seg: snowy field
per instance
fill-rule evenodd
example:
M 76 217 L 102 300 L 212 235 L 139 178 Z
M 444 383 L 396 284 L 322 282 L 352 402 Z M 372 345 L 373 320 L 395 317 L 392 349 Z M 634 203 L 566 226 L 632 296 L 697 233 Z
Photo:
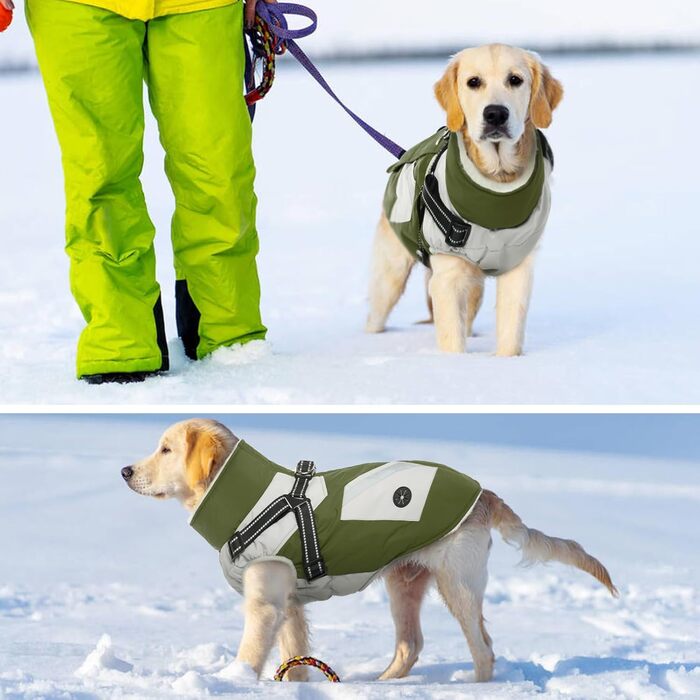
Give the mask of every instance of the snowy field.
M 506 499 L 527 524 L 551 534 L 576 538 L 608 566 L 622 596 L 615 601 L 591 577 L 559 565 L 517 568 L 518 554 L 495 535 L 485 611 L 497 658 L 494 681 L 487 685 L 472 684 L 472 666 L 461 631 L 434 593 L 423 610 L 425 650 L 411 674 L 403 680 L 381 684 L 373 681 L 393 655 L 393 630 L 384 588 L 377 583 L 361 594 L 310 605 L 314 654 L 332 665 L 344 682 L 334 687 L 317 675 L 311 685 L 289 687 L 270 682 L 277 658 L 270 660 L 260 684 L 231 681 L 226 675 L 242 631 L 241 599 L 224 584 L 215 552 L 186 525 L 186 513 L 177 505 L 139 497 L 123 485 L 118 468 L 151 451 L 168 417 L 128 418 L 33 417 L 0 418 L 0 465 L 4 486 L 0 493 L 0 526 L 4 534 L 0 589 L 0 698 L 45 698 L 276 697 L 323 698 L 478 698 L 492 700 L 524 698 L 656 699 L 700 697 L 699 591 L 700 535 L 696 526 L 700 489 L 698 462 L 626 456 L 505 448 L 466 443 L 246 429 L 238 433 L 275 460 L 289 464 L 304 456 L 315 459 L 320 469 L 377 459 L 425 458 L 443 461 L 466 471 Z
M 198 365 L 186 361 L 175 337 L 168 223 L 173 204 L 164 174 L 155 125 L 149 121 L 144 185 L 158 232 L 159 269 L 174 368 L 170 375 L 133 387 L 90 387 L 74 381 L 74 345 L 83 322 L 68 292 L 67 263 L 63 251 L 63 197 L 59 155 L 38 75 L 0 78 L 0 99 L 5 136 L 0 167 L 0 229 L 4 237 L 0 263 L 0 393 L 3 403 L 211 404 L 494 403 L 692 403 L 700 400 L 700 307 L 696 257 L 700 251 L 696 210 L 697 176 L 694 159 L 685 157 L 674 114 L 690 125 L 700 120 L 696 54 L 581 59 L 552 57 L 549 63 L 568 91 L 548 134 L 556 156 L 553 211 L 539 254 L 524 358 L 495 359 L 494 284 L 490 285 L 466 356 L 446 356 L 436 351 L 432 327 L 414 324 L 424 318 L 423 275 L 417 270 L 384 335 L 363 334 L 370 247 L 390 158 L 362 133 L 301 70 L 285 65 L 255 124 L 264 319 L 270 329 L 268 345 L 224 352 Z M 410 146 L 437 127 L 443 119 L 430 91 L 445 62 L 434 61 L 325 66 L 326 75 L 350 104 L 399 142 Z
M 468 44 L 502 41 L 539 48 L 574 49 L 582 47 L 687 46 L 700 44 L 700 13 L 695 3 L 687 0 L 614 0 L 589 0 L 585 3 L 563 3 L 558 0 L 538 0 L 537 4 L 520 0 L 490 0 L 486 3 L 466 2 L 462 0 L 442 0 L 430 13 L 424 0 L 354 0 L 344 3 L 333 0 L 304 0 L 304 4 L 314 9 L 318 14 L 319 30 L 304 41 L 304 46 L 313 56 L 350 56 L 371 53 L 389 54 L 399 52 L 431 52 L 449 50 Z M 30 36 L 22 17 L 23 3 L 18 3 L 14 25 L 0 39 L 0 67 L 35 65 Z

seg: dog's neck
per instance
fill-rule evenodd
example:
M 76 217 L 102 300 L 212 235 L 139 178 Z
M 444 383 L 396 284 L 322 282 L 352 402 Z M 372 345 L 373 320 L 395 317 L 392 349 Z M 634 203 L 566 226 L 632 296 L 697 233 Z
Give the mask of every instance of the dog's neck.
M 180 500 L 188 511 L 191 513 L 195 511 L 211 485 L 223 467 L 240 439 L 231 433 L 223 438 L 219 447 L 219 453 L 210 471 L 207 479 L 194 487 L 191 491 Z
M 465 127 L 461 133 L 468 157 L 483 176 L 491 180 L 501 183 L 511 183 L 521 178 L 532 162 L 536 146 L 535 130 L 532 125 L 528 124 L 521 138 L 515 143 L 503 142 L 476 142 L 471 139 Z

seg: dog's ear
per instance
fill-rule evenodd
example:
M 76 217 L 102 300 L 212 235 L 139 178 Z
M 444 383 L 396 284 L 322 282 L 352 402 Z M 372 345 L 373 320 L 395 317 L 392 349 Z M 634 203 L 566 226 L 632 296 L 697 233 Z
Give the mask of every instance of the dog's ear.
M 448 66 L 443 76 L 434 86 L 434 92 L 437 100 L 442 107 L 446 112 L 447 117 L 446 122 L 448 129 L 454 132 L 460 131 L 463 127 L 465 123 L 465 117 L 459 101 L 457 85 L 458 71 L 458 62 L 454 59 Z
M 220 441 L 210 432 L 201 428 L 190 427 L 186 435 L 186 480 L 190 488 L 196 493 L 205 490 L 207 486 L 216 462 L 219 457 L 221 446 Z
M 537 128 L 546 128 L 550 126 L 552 121 L 552 113 L 562 100 L 564 92 L 562 84 L 552 76 L 548 68 L 542 64 L 537 55 L 529 55 L 528 61 L 532 75 L 532 84 L 529 111 L 530 119 Z

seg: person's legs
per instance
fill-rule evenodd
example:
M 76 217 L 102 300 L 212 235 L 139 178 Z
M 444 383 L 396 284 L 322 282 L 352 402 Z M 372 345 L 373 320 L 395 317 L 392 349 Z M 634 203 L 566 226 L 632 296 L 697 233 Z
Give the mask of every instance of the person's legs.
M 62 152 L 66 194 L 66 249 L 70 259 L 71 289 L 87 323 L 78 343 L 77 376 L 167 369 L 168 360 L 159 289 L 155 279 L 154 228 L 148 215 L 139 178 L 143 162 L 143 44 L 146 25 L 94 7 L 60 0 L 27 0 L 27 15 Z
M 266 337 L 259 310 L 260 291 L 256 262 L 258 240 L 255 222 L 256 199 L 253 188 L 255 172 L 251 147 L 252 130 L 242 91 L 244 63 L 241 2 L 221 8 L 163 17 L 148 23 L 147 79 L 152 108 L 159 125 L 161 141 L 166 152 L 165 167 L 177 202 L 171 230 L 175 258 L 178 331 L 190 359 L 201 358 L 220 347 Z

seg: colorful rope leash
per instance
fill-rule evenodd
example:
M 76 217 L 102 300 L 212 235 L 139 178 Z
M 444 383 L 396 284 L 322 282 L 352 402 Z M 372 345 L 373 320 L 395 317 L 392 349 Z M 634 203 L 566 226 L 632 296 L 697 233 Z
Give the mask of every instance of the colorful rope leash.
M 339 683 L 340 679 L 330 666 L 319 660 L 310 656 L 297 656 L 288 660 L 280 665 L 277 670 L 274 677 L 274 681 L 282 681 L 286 673 L 292 668 L 299 666 L 312 666 L 320 670 L 330 682 Z
M 246 103 L 250 107 L 263 98 L 269 91 L 274 81 L 275 75 L 275 65 L 276 55 L 282 55 L 286 50 L 285 44 L 271 32 L 268 23 L 256 14 L 254 24 L 246 33 L 251 43 L 252 59 L 248 56 L 249 68 L 246 72 Z M 255 70 L 260 62 L 262 66 L 262 76 L 259 84 L 255 85 Z

